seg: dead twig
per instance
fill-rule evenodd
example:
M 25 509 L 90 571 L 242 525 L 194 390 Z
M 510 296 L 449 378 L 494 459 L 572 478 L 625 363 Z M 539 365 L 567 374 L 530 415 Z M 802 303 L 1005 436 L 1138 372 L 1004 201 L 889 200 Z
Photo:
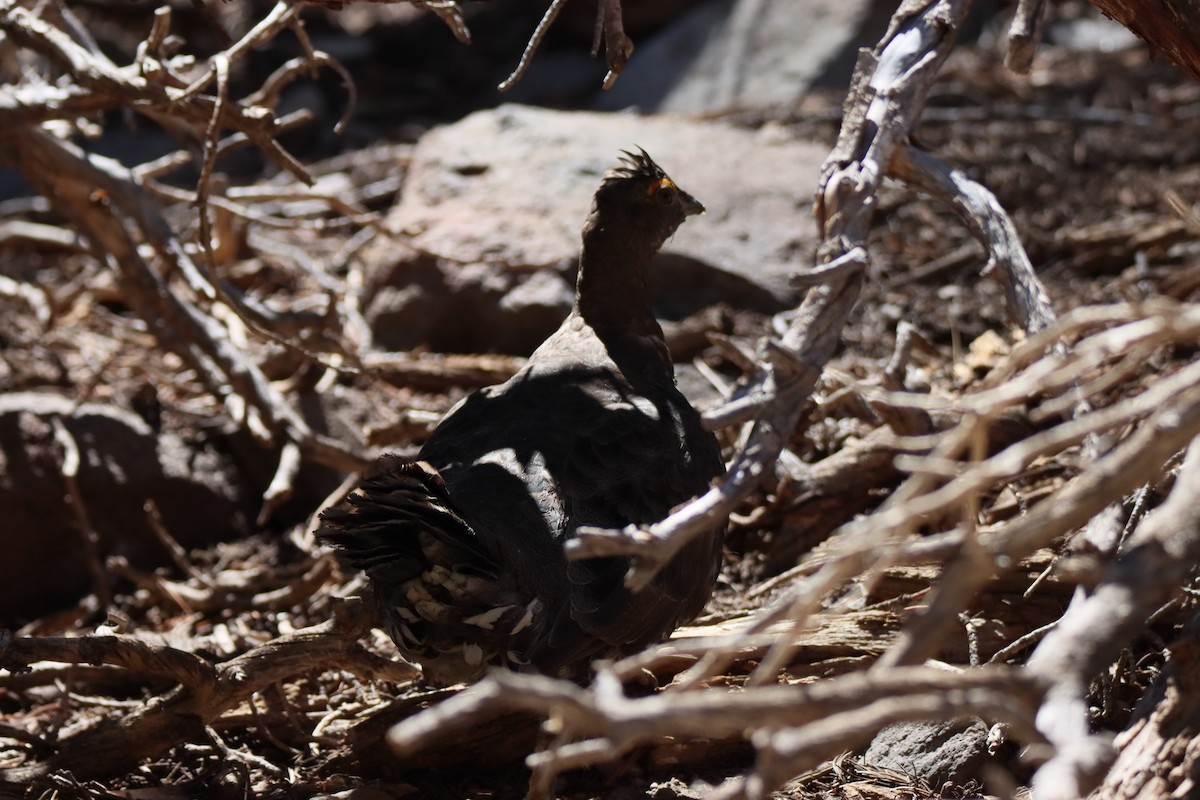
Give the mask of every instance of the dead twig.
M 600 0 L 595 27 L 592 55 L 596 56 L 603 41 L 609 69 L 601 86 L 606 90 L 611 88 L 634 50 L 634 45 L 624 33 L 621 0 Z M 544 37 L 560 11 L 566 0 L 551 0 L 550 4 L 530 37 L 517 65 L 509 76 L 497 86 L 498 90 L 502 92 L 509 90 L 523 77 Z
M 55 439 L 63 450 L 61 471 L 67 491 L 69 502 L 94 590 L 100 609 L 106 609 L 111 603 L 112 597 L 100 550 L 100 537 L 91 523 L 86 504 L 78 482 L 81 457 L 77 443 L 60 417 L 56 416 L 51 419 L 54 430 Z
M 621 0 L 600 0 L 592 47 L 592 55 L 596 56 L 602 40 L 604 44 L 606 57 L 609 69 L 602 83 L 602 88 L 608 90 L 613 86 L 634 50 L 634 45 L 624 33 Z
M 408 386 L 429 390 L 443 390 L 449 387 L 484 387 L 505 381 L 518 371 L 524 363 L 523 358 L 501 355 L 473 355 L 374 352 L 365 354 L 362 359 L 363 368 L 398 386 Z
M 38 322 L 47 329 L 54 319 L 53 307 L 46 293 L 30 285 L 15 280 L 6 276 L 0 275 L 0 296 L 20 298 L 33 310 Z M 3 241 L 3 233 L 0 231 L 0 241 Z
M 1036 50 L 1041 41 L 1045 14 L 1046 0 L 1019 0 L 1008 34 L 1008 50 L 1005 57 L 1005 66 L 1014 73 L 1027 74 L 1031 68 Z
M 506 91 L 514 86 L 526 72 L 533 56 L 549 28 L 553 23 L 566 0 L 552 0 L 550 5 L 536 27 L 528 42 L 514 71 L 503 81 L 497 87 L 499 91 Z

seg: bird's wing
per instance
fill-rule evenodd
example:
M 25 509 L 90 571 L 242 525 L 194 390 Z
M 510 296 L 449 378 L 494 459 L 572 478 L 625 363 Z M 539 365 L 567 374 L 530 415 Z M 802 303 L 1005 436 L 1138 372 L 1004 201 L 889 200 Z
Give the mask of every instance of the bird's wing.
M 580 526 L 621 527 L 627 524 L 650 524 L 663 518 L 677 505 L 706 490 L 709 481 L 723 470 L 718 447 L 712 437 L 699 431 L 682 395 L 665 395 L 655 404 L 645 398 L 625 397 L 611 404 L 608 413 L 596 418 L 576 436 L 563 470 L 563 488 L 569 499 L 571 531 Z M 721 540 L 716 531 L 699 539 L 660 578 L 635 596 L 623 585 L 630 563 L 626 558 L 600 558 L 568 562 L 568 576 L 571 586 L 571 617 L 581 628 L 617 647 L 640 646 L 676 626 L 682 617 L 696 614 L 710 589 Z
M 545 600 L 548 615 L 529 650 L 535 662 L 565 664 L 596 650 L 652 640 L 674 626 L 681 614 L 695 614 L 693 595 L 702 603 L 710 587 L 715 538 L 711 537 L 693 553 L 700 575 L 674 569 L 634 598 L 623 585 L 628 559 L 608 558 L 566 562 L 561 545 L 580 526 L 616 527 L 658 521 L 676 505 L 703 491 L 722 468 L 717 442 L 701 430 L 694 412 L 671 386 L 654 401 L 634 391 L 609 368 L 581 368 L 523 374 L 501 387 L 473 396 L 443 422 L 420 453 L 444 473 L 455 506 L 518 583 Z

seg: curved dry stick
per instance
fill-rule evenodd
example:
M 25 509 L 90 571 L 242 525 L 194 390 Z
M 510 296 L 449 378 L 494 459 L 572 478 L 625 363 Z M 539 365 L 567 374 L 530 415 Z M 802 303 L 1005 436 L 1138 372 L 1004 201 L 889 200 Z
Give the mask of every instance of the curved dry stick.
M 71 637 L 15 637 L 8 631 L 0 631 L 0 667 L 13 672 L 25 672 L 32 663 L 45 662 L 118 666 L 142 678 L 164 679 L 188 686 L 201 693 L 210 691 L 216 680 L 216 668 L 206 660 L 192 653 L 125 635 L 106 635 Z
M 443 21 L 451 30 L 456 39 L 463 44 L 471 44 L 471 35 L 457 0 L 405 0 L 416 6 L 426 9 Z M 344 0 L 322 0 L 331 4 L 336 3 L 336 8 L 340 10 L 343 6 Z M 390 0 L 370 0 L 374 2 L 387 2 Z
M 600 0 L 592 51 L 593 56 L 597 54 L 601 38 L 604 40 L 605 53 L 609 69 L 602 82 L 602 89 L 607 90 L 612 88 L 634 50 L 634 45 L 624 32 L 623 18 L 621 0 Z
M 343 133 L 354 113 L 358 103 L 357 88 L 350 73 L 341 62 L 322 51 L 314 51 L 303 56 L 294 58 L 279 67 L 264 81 L 262 87 L 244 100 L 249 104 L 273 109 L 278 107 L 282 91 L 295 80 L 305 70 L 315 79 L 316 67 L 326 67 L 336 73 L 342 80 L 342 84 L 347 94 L 346 106 L 333 129 L 334 133 L 339 135 Z
M 932 155 L 909 146 L 898 149 L 889 169 L 889 174 L 938 199 L 955 210 L 989 254 L 985 273 L 997 266 L 1004 269 L 1007 278 L 1004 282 L 1010 310 L 1027 333 L 1034 334 L 1046 328 L 1057 319 L 1046 291 L 1034 270 L 1011 220 L 996 198 L 988 189 Z
M 553 0 L 536 27 L 523 52 L 517 65 L 509 76 L 498 85 L 497 89 L 502 92 L 506 91 L 516 84 L 526 72 L 536 51 L 549 28 L 556 18 L 566 0 Z
M 85 500 L 79 485 L 78 476 L 81 457 L 78 445 L 62 418 L 56 415 L 51 420 L 55 440 L 63 450 L 61 469 L 73 518 L 100 611 L 107 611 L 111 603 L 112 593 L 107 575 L 102 562 L 100 543 L 100 536 L 92 524 Z

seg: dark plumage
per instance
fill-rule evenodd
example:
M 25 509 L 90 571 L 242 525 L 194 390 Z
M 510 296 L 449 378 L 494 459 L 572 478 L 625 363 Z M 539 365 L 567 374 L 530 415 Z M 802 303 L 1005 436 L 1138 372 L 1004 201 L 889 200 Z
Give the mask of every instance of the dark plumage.
M 579 678 L 592 657 L 627 653 L 657 640 L 699 612 L 709 597 L 720 562 L 723 530 L 716 529 L 690 543 L 643 592 L 633 594 L 622 585 L 628 562 L 617 557 L 567 562 L 562 546 L 582 526 L 617 527 L 660 520 L 675 506 L 704 491 L 724 469 L 717 443 L 677 388 L 662 332 L 650 309 L 646 272 L 652 257 L 687 216 L 704 211 L 641 150 L 605 175 L 584 228 L 575 306 L 560 328 L 533 353 L 525 367 L 509 381 L 474 393 L 449 413 L 421 450 L 418 462 L 386 455 L 344 503 L 324 513 L 318 539 L 334 547 L 344 563 L 367 572 L 384 607 L 388 630 L 402 651 L 421 664 L 429 681 L 443 685 L 478 678 L 491 663 Z

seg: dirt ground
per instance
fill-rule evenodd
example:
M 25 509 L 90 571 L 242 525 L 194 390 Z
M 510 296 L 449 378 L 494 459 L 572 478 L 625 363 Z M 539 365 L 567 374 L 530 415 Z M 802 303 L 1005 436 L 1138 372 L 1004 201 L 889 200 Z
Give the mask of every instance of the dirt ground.
M 220 665 L 278 636 L 324 622 L 358 585 L 311 543 L 310 517 L 343 482 L 346 473 L 307 462 L 296 475 L 294 492 L 264 515 L 259 512 L 278 462 L 156 335 L 155 324 L 136 315 L 112 269 L 76 240 L 25 239 L 9 230 L 0 241 L 0 274 L 36 290 L 0 298 L 0 386 L 11 405 L 0 407 L 1 491 L 12 511 L 2 536 L 14 567 L 0 620 L 19 635 L 74 636 L 102 628 L 180 647 Z M 1057 311 L 1104 303 L 1199 299 L 1195 205 L 1200 195 L 1200 87 L 1142 46 L 1110 53 L 1044 45 L 1028 78 L 1005 72 L 1000 44 L 986 34 L 952 54 L 929 98 L 917 140 L 992 190 L 1010 214 Z M 318 797 L 506 798 L 523 796 L 529 775 L 519 761 L 541 734 L 528 721 L 474 732 L 404 762 L 386 756 L 378 738 L 388 724 L 443 698 L 415 681 L 366 679 L 349 670 L 326 669 L 282 677 L 140 764 L 75 773 L 69 763 L 17 785 L 20 769 L 52 756 L 56 737 L 142 710 L 150 696 L 171 691 L 169 673 L 150 675 L 85 664 L 0 674 L 0 767 L 13 797 Z M 813 464 L 868 440 L 879 419 L 838 388 L 880 374 L 893 354 L 897 324 L 906 320 L 920 333 L 910 373 L 932 395 L 954 398 L 975 390 L 1019 342 L 998 279 L 981 275 L 984 252 L 949 210 L 893 186 L 885 189 L 874 230 L 869 278 L 837 356 L 791 444 L 796 457 Z M 484 88 L 532 26 L 525 12 L 460 62 L 418 53 L 358 74 L 361 111 L 345 139 L 298 138 L 296 148 L 315 171 L 350 174 L 358 189 L 384 180 L 386 187 L 360 195 L 369 211 L 383 212 L 403 179 L 393 165 L 424 128 L 489 102 Z M 495 354 L 414 373 L 327 374 L 304 353 L 334 351 L 309 319 L 293 342 L 254 335 L 236 344 L 336 439 L 411 452 L 456 399 L 516 368 L 518 359 Z M 854 497 L 795 497 L 768 486 L 732 519 L 725 570 L 699 630 L 746 618 L 780 595 L 772 580 L 803 560 L 838 526 L 884 501 L 904 478 L 889 462 L 871 471 Z M 778 681 L 803 683 L 860 669 L 877 657 L 938 576 L 937 566 L 912 566 L 826 599 L 831 613 L 801 643 Z M 658 741 L 604 768 L 568 772 L 557 785 L 564 798 L 691 798 L 753 768 L 754 752 L 747 740 Z M 1062 614 L 1075 585 L 1069 574 L 1042 575 L 1056 554 L 1043 552 L 993 582 L 938 657 L 949 664 L 975 664 Z M 1120 732 L 1194 610 L 1191 592 L 1161 613 L 1093 686 L 1091 724 L 1095 730 Z M 278 310 L 321 318 L 327 292 L 343 290 L 350 272 L 316 276 L 250 241 L 222 267 L 225 281 Z M 773 793 L 779 798 L 980 796 L 984 780 L 932 787 L 906 774 L 866 765 L 852 752 Z M 987 524 L 1022 514 L 1080 472 L 1079 450 L 1070 447 L 982 497 L 979 518 Z M 151 441 L 170 451 L 171 468 L 154 491 L 161 523 L 96 475 L 124 467 L 103 454 Z M 843 95 L 823 89 L 793 108 L 727 117 L 746 127 L 775 126 L 789 135 L 834 144 Z M 1132 396 L 1193 360 L 1194 347 L 1160 347 L 1109 393 L 1108 400 Z M 10 198 L 0 202 L 0 229 L 20 221 L 71 229 L 12 183 Z M 297 234 L 315 261 L 341 252 L 358 228 L 333 221 Z M 412 42 L 422 31 L 405 8 L 369 35 Z M 710 345 L 698 357 L 730 382 L 743 373 L 726 346 Z M 772 321 L 749 313 L 734 320 L 732 340 L 750 348 Z M 88 403 L 111 409 L 65 427 L 47 394 L 68 400 L 68 415 Z M 80 480 L 100 480 L 74 499 L 63 469 L 72 447 L 81 454 Z M 1031 769 L 1012 744 L 996 758 L 1021 787 Z M 736 661 L 707 685 L 741 686 L 758 660 Z M 1127 504 L 1154 507 L 1170 487 L 1164 476 Z M 87 8 L 107 46 L 121 46 L 121 33 L 98 25 L 112 9 Z M 354 36 L 334 25 L 312 23 L 313 31 L 349 46 Z M 377 632 L 366 639 L 367 651 L 392 659 L 395 648 Z M 143 146 L 134 130 L 105 143 L 127 154 Z M 310 97 L 327 117 L 338 113 L 323 82 Z M 93 557 L 75 538 L 83 519 L 98 534 Z M 267 185 L 249 156 L 234 181 Z M 191 230 L 187 203 L 174 203 L 167 216 Z M 1087 15 L 1082 5 L 1053 9 L 1060 20 Z M 1015 420 L 1013 439 L 1038 429 L 1037 421 Z M 577 37 L 561 33 L 548 47 L 581 47 Z M 162 147 L 162 135 L 148 130 L 149 149 Z M 680 667 L 654 675 L 667 684 Z M 413 109 L 401 125 L 396 106 Z M 220 13 L 249 13 L 234 3 Z

